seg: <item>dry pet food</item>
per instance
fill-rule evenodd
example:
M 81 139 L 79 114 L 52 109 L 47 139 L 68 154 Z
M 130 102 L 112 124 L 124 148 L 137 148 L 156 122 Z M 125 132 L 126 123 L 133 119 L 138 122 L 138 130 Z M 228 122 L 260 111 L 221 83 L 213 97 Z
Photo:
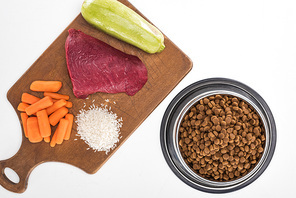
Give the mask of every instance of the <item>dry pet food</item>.
M 215 181 L 225 181 L 234 180 L 245 175 L 253 169 L 263 154 L 265 142 L 265 130 L 261 119 L 253 107 L 243 100 L 237 97 L 229 95 L 213 95 L 202 99 L 192 106 L 185 115 L 180 125 L 178 138 L 180 151 L 183 158 L 190 168 L 199 175 L 207 179 Z

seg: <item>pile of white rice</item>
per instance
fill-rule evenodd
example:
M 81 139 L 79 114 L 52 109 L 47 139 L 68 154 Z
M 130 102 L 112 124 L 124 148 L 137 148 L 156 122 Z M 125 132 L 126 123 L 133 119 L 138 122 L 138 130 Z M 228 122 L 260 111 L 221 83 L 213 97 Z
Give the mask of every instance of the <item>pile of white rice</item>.
M 77 133 L 81 138 L 83 140 L 89 145 L 89 147 L 96 151 L 105 151 L 107 155 L 107 153 L 116 147 L 116 143 L 119 141 L 120 129 L 122 126 L 122 118 L 118 119 L 116 113 L 111 112 L 111 108 L 107 110 L 107 106 L 101 105 L 101 107 L 91 105 L 88 110 L 82 109 L 79 112 L 76 118 L 77 128 Z

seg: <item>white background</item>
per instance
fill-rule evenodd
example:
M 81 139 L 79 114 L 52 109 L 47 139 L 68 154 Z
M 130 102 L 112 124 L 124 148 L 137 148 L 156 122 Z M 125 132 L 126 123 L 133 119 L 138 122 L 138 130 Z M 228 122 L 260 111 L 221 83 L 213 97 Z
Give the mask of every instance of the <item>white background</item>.
M 90 175 L 75 167 L 61 163 L 45 163 L 35 168 L 30 176 L 27 190 L 22 194 L 11 193 L 0 186 L 0 197 L 118 197 L 274 197 L 295 197 L 296 175 L 295 132 L 296 70 L 296 0 L 290 0 L 149 0 L 130 0 L 133 4 L 193 60 L 193 69 L 144 122 L 100 170 L 95 175 Z M 270 165 L 260 178 L 245 188 L 235 192 L 221 195 L 204 193 L 189 187 L 176 177 L 165 162 L 160 145 L 159 131 L 162 117 L 167 106 L 176 94 L 191 83 L 210 77 L 225 77 L 241 81 L 256 90 L 266 101 L 270 107 L 276 120 L 278 137 L 276 150 Z M 7 91 L 78 14 L 83 0 L 1 0 L 0 9 L 0 110 L 0 160 L 6 159 L 14 155 L 19 149 L 21 142 L 21 128 L 15 112 L 6 98 Z

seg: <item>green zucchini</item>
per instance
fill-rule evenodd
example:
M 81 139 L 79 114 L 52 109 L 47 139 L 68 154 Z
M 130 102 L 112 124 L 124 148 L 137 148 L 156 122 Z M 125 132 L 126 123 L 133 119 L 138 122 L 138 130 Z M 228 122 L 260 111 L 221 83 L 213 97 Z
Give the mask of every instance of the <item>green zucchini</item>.
M 81 13 L 83 17 L 88 23 L 110 35 L 124 41 L 137 47 L 149 53 L 153 53 L 160 52 L 165 48 L 164 41 L 164 37 L 162 33 L 154 26 L 148 22 L 135 12 L 123 4 L 115 0 L 85 0 L 83 4 L 81 9 Z

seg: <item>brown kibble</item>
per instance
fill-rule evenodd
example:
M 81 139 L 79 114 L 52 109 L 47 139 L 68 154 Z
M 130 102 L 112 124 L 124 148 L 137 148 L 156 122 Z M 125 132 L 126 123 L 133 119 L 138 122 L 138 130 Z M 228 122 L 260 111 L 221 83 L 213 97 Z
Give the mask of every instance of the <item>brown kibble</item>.
M 204 144 L 200 144 L 199 147 L 199 148 L 203 150 L 205 147 L 205 145 Z
M 245 163 L 246 159 L 243 157 L 240 158 L 240 163 Z
M 228 154 L 224 154 L 223 157 L 224 160 L 228 160 L 229 159 L 229 155 Z
M 204 119 L 204 123 L 203 121 L 201 125 L 204 127 L 209 123 L 205 120 Z
M 215 145 L 219 145 L 220 144 L 220 140 L 219 139 L 215 139 L 214 142 Z
M 238 131 L 241 129 L 241 126 L 237 125 L 233 128 Z
M 206 141 L 205 144 L 205 146 L 210 146 L 211 145 L 211 141 Z
M 248 141 L 252 139 L 252 134 L 250 133 L 249 132 L 246 136 L 246 138 Z
M 203 118 L 202 114 L 198 114 L 197 117 L 197 119 L 201 120 Z
M 220 129 L 222 129 L 220 125 L 218 125 L 217 124 L 216 129 L 218 132 L 222 130 Z
M 230 124 L 231 122 L 231 117 L 226 117 L 225 122 L 226 120 L 226 124 Z
M 219 121 L 219 120 L 215 115 L 212 120 L 212 121 L 214 125 L 218 125 Z
M 219 115 L 220 115 L 221 110 L 219 109 L 215 109 L 214 112 L 214 114 L 218 116 Z
M 200 170 L 199 168 L 199 173 L 202 174 L 206 173 L 205 172 L 203 168 L 201 168 Z
M 240 157 L 244 156 L 244 154 L 241 150 L 238 154 L 239 158 Z
M 183 144 L 183 140 L 181 138 L 179 141 L 179 144 L 182 148 Z
M 251 163 L 246 163 L 244 166 L 245 169 L 249 169 L 251 165 L 249 164 Z
M 206 112 L 207 115 L 211 115 L 212 114 L 212 110 L 210 109 L 209 108 Z
M 191 158 L 196 159 L 197 154 L 194 152 L 193 152 L 191 156 Z
M 234 175 L 231 171 L 229 174 L 229 178 L 231 179 L 234 178 Z
M 250 147 L 252 150 L 255 149 L 256 145 L 255 147 L 255 144 L 251 143 L 250 146 Z
M 211 109 L 213 106 L 211 102 L 209 102 L 208 105 Z
M 216 136 L 211 132 L 209 132 L 208 135 L 209 138 L 214 138 Z
M 205 103 L 203 104 L 208 104 L 209 103 L 209 99 L 208 98 L 204 98 L 203 102 Z
M 227 124 L 226 121 L 221 121 L 221 125 L 224 126 L 228 125 Z
M 252 160 L 251 163 L 252 164 L 256 164 L 257 161 L 256 160 Z
M 224 143 L 228 143 L 229 142 L 229 138 L 225 137 L 223 140 Z
M 235 135 L 232 133 L 230 133 L 229 137 L 231 138 L 229 139 L 233 139 L 231 140 L 235 139 Z
M 249 112 L 248 109 L 244 109 L 243 111 L 245 115 L 246 113 L 246 115 L 250 113 Z
M 225 112 L 231 111 L 231 108 L 230 107 L 226 107 L 225 110 Z
M 247 144 L 244 148 L 246 152 L 249 152 L 250 150 L 248 145 Z
M 189 138 L 185 138 L 185 143 L 188 144 L 190 143 L 190 139 Z
M 205 107 L 204 109 L 204 105 L 201 105 L 198 107 L 199 111 L 204 111 Z
M 231 99 L 232 103 L 238 103 L 239 101 L 237 97 L 234 97 Z
M 225 137 L 224 133 L 220 133 L 219 136 L 220 139 L 223 139 Z
M 198 164 L 194 164 L 193 167 L 194 170 L 196 170 L 200 169 L 200 166 Z
M 210 152 L 209 148 L 207 147 L 206 146 L 204 150 L 205 154 L 209 154 Z
M 240 170 L 244 168 L 243 164 L 241 163 L 238 164 L 238 169 Z
M 222 150 L 221 148 L 221 153 L 223 154 L 227 153 L 227 149 L 223 148 Z
M 205 164 L 205 159 L 203 157 L 200 161 L 200 164 L 203 165 Z

